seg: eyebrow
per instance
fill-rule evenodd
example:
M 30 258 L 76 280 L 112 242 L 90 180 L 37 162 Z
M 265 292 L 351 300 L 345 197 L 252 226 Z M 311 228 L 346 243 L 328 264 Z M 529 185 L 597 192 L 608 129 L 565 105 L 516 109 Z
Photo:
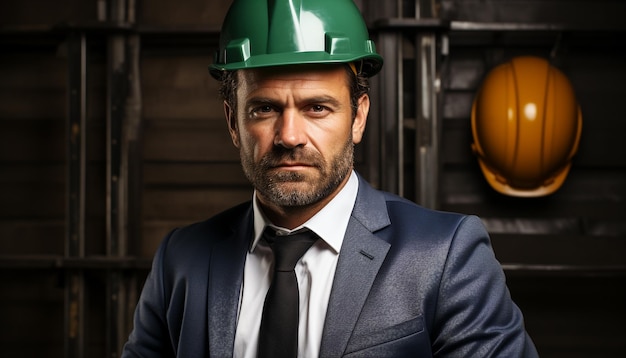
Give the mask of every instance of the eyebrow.
M 274 104 L 276 101 L 266 97 L 253 97 L 245 101 L 246 106 L 262 104 Z
M 334 97 L 322 95 L 323 96 L 318 96 L 307 98 L 306 101 L 308 103 L 321 103 L 328 104 L 334 107 L 340 108 L 342 107 L 342 103 Z
M 338 100 L 331 96 L 321 95 L 319 96 L 305 97 L 300 101 L 309 104 L 327 104 L 333 107 L 340 108 L 342 107 L 342 103 Z M 253 105 L 266 104 L 271 105 L 275 105 L 278 101 L 275 100 L 268 97 L 252 97 L 246 101 L 246 107 Z

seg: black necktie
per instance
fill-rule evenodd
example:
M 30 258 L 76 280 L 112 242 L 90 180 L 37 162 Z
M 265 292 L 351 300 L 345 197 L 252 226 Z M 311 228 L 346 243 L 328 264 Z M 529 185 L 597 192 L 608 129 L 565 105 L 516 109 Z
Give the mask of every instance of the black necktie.
M 258 358 L 297 358 L 299 307 L 299 295 L 296 275 L 294 269 L 297 262 L 319 237 L 308 229 L 299 230 L 289 235 L 277 236 L 275 230 L 268 227 L 264 232 L 264 237 L 272 249 L 274 256 L 274 271 L 271 285 L 266 296 L 262 315 L 259 339 Z

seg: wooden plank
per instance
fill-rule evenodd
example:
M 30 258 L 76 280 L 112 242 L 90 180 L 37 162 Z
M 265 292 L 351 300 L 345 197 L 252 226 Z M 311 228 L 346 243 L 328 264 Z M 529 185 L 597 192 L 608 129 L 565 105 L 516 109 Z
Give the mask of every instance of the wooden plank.
M 623 356 L 626 351 L 626 342 L 623 338 L 626 334 L 626 329 L 623 323 L 626 318 L 626 277 L 571 277 L 549 276 L 540 277 L 534 276 L 507 276 L 507 283 L 514 301 L 521 309 L 524 314 L 524 322 L 527 330 L 542 357 L 564 358 L 617 357 Z M 595 327 L 581 331 L 580 327 Z
M 0 339 L 3 357 L 31 357 L 44 356 L 54 358 L 63 358 L 63 291 L 60 285 L 58 272 L 52 271 L 34 271 L 22 270 L 18 272 L 11 270 L 0 270 L 0 280 L 3 284 L 3 288 L 0 292 L 0 314 L 3 324 L 10 326 L 10 329 L 4 329 Z
M 623 2 L 606 0 L 599 1 L 535 0 L 505 1 L 489 0 L 485 1 L 479 0 L 443 0 L 441 8 L 443 10 L 441 14 L 442 18 L 452 18 L 458 21 L 487 22 L 532 23 L 558 24 L 588 29 L 624 29 L 623 15 L 626 11 L 626 6 Z
M 35 25 L 52 27 L 64 22 L 73 23 L 78 23 L 88 21 L 94 22 L 97 20 L 96 1 L 66 0 L 61 4 L 44 0 L 23 0 L 19 1 L 4 1 L 0 2 L 0 22 L 5 26 L 14 26 Z
M 0 253 L 3 255 L 35 255 L 40 254 L 63 255 L 65 248 L 64 242 L 65 226 L 65 221 L 60 219 L 18 220 L 5 220 L 0 220 L 0 237 L 4 238 L 0 242 Z
M 53 218 L 58 219 L 63 217 L 65 210 L 65 185 L 51 184 L 47 185 L 43 184 L 35 186 L 27 184 L 22 184 L 16 183 L 9 186 L 3 186 L 0 190 L 0 196 L 2 199 L 2 204 L 0 207 L 0 218 L 6 219 L 33 218 Z
M 147 120 L 144 127 L 143 146 L 143 158 L 147 161 L 198 161 L 221 162 L 233 162 L 239 160 L 238 152 L 233 145 L 227 130 L 225 122 L 219 122 L 208 120 Z
M 0 181 L 0 196 L 3 204 L 0 208 L 0 218 L 9 219 L 29 218 L 56 219 L 64 217 L 65 213 L 65 201 L 66 187 L 63 174 L 59 173 L 59 167 L 50 167 L 44 164 L 40 167 L 38 163 L 24 166 L 16 165 L 8 166 L 13 170 Z M 104 216 L 104 200 L 105 196 L 104 179 L 104 168 L 102 163 L 93 163 L 88 164 L 87 193 L 87 215 L 97 217 Z M 35 175 L 42 175 L 39 177 L 32 177 Z
M 19 90 L 56 90 L 65 88 L 67 72 L 67 60 L 59 55 L 55 52 L 50 51 L 44 47 L 41 51 L 34 52 L 25 50 L 8 53 L 4 52 L 0 58 L 0 71 L 3 81 L 0 82 L 0 87 L 4 90 L 14 89 Z
M 43 88 L 30 89 L 10 88 L 12 89 L 0 88 L 0 112 L 3 118 L 61 118 L 65 115 L 66 105 L 66 93 L 63 88 L 59 88 L 41 89 Z
M 164 219 L 169 220 L 202 220 L 239 203 L 252 199 L 252 188 L 241 188 L 237 189 L 233 188 L 192 188 L 182 190 L 162 189 L 145 189 L 143 197 L 143 213 L 146 220 Z
M 135 256 L 115 257 L 100 255 L 96 255 L 83 258 L 69 258 L 62 255 L 32 255 L 0 255 L 0 269 L 45 270 L 81 270 L 81 269 L 94 271 L 109 270 L 145 270 L 150 268 L 151 259 L 139 258 Z
M 18 119 L 0 120 L 0 161 L 6 161 L 13 165 L 22 162 L 33 162 L 44 163 L 48 162 L 57 163 L 65 160 L 66 144 L 65 121 L 58 118 L 43 118 L 41 119 Z M 87 147 L 87 160 L 104 160 L 104 150 L 103 143 L 105 139 L 104 127 L 93 122 L 88 124 L 87 133 L 88 140 Z
M 155 119 L 215 119 L 224 122 L 222 101 L 218 97 L 218 82 L 211 77 L 208 71 L 208 67 L 211 62 L 210 55 L 183 55 L 177 56 L 165 55 L 144 57 L 141 62 L 142 74 L 142 100 L 144 118 Z
M 143 172 L 144 184 L 148 187 L 182 187 L 215 186 L 219 187 L 230 186 L 248 186 L 249 182 L 245 177 L 239 162 L 230 162 L 220 163 L 210 162 L 194 163 L 169 162 L 165 163 L 144 163 L 143 168 Z
M 175 27 L 188 26 L 204 26 L 219 27 L 232 1 L 217 1 L 189 0 L 185 1 L 184 6 L 165 0 L 154 0 L 148 3 L 138 2 L 138 19 L 142 25 Z
M 588 169 L 574 167 L 562 187 L 550 196 L 535 198 L 520 198 L 505 196 L 494 191 L 487 183 L 477 165 L 473 167 L 447 167 L 442 176 L 441 188 L 442 192 L 441 203 L 441 209 L 458 212 L 476 214 L 483 217 L 504 218 L 577 218 L 588 220 L 593 219 L 616 220 L 623 220 L 626 216 L 626 172 Z
M 42 53 L 15 52 L 9 53 L 3 53 L 0 57 L 0 102 L 0 118 L 63 118 L 66 111 L 66 94 L 65 87 L 67 76 L 65 59 L 59 57 L 55 52 L 44 52 Z M 4 26 L 6 22 L 0 21 Z M 28 2 L 19 2 L 23 4 Z
M 495 253 L 499 261 L 504 264 L 549 265 L 566 265 L 584 267 L 621 267 L 626 274 L 626 256 L 622 253 L 626 252 L 626 240 L 618 236 L 596 236 L 592 237 L 573 233 L 561 233 L 560 235 L 540 234 L 490 234 Z
M 16 183 L 29 184 L 35 186 L 45 183 L 60 185 L 65 183 L 66 169 L 64 163 L 56 162 L 47 162 L 19 162 L 3 163 L 0 178 L 0 186 L 7 186 Z

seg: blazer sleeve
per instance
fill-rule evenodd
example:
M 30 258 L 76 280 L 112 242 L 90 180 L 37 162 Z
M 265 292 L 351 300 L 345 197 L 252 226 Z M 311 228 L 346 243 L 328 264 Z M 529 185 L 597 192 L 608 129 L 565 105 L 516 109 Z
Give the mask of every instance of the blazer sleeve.
M 512 300 L 505 281 L 505 276 L 493 252 L 487 232 L 479 219 L 474 216 L 468 216 L 461 221 L 451 241 L 449 251 L 440 285 L 435 322 L 438 322 L 433 337 L 433 352 L 435 357 L 504 357 L 508 358 L 521 357 L 538 357 L 535 347 L 525 331 L 522 313 Z
M 168 331 L 168 327 L 166 319 L 167 305 L 164 290 L 163 268 L 165 252 L 171 233 L 165 239 L 159 247 L 154 257 L 151 270 L 146 280 L 138 303 L 135 310 L 134 321 L 134 326 L 128 340 L 123 349 L 122 358 L 154 358 L 159 357 L 164 358 L 171 357 L 175 357 Z

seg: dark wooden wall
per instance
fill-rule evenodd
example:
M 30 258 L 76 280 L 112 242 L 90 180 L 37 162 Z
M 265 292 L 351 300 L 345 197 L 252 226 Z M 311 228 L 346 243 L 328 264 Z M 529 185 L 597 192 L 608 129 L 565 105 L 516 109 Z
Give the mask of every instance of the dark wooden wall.
M 444 83 L 441 209 L 479 214 L 490 231 L 497 256 L 507 269 L 507 278 L 513 297 L 525 313 L 527 327 L 543 357 L 617 357 L 626 354 L 626 329 L 623 324 L 626 314 L 626 281 L 623 271 L 615 270 L 626 262 L 626 158 L 622 153 L 626 153 L 626 107 L 620 105 L 626 93 L 626 61 L 623 23 L 626 13 L 625 2 L 555 1 L 442 1 L 443 17 L 453 21 L 449 39 L 450 50 L 445 69 Z M 473 98 L 482 80 L 489 70 L 513 56 L 532 55 L 548 59 L 566 74 L 571 81 L 583 113 L 583 130 L 579 149 L 566 182 L 555 194 L 540 198 L 513 198 L 497 194 L 483 178 L 475 158 L 470 152 L 471 134 L 469 116 Z
M 97 1 L 66 0 L 62 2 L 31 0 L 0 2 L 0 283 L 0 322 L 5 328 L 0 336 L 0 357 L 62 357 L 66 355 L 68 311 L 67 302 L 68 272 L 82 272 L 85 284 L 84 312 L 85 357 L 114 357 L 115 338 L 108 337 L 111 323 L 109 273 L 118 271 L 129 284 L 127 295 L 129 310 L 119 321 L 122 332 L 129 329 L 129 315 L 152 255 L 163 236 L 174 227 L 203 219 L 251 197 L 251 189 L 240 170 L 237 153 L 230 143 L 215 82 L 206 72 L 217 43 L 217 32 L 229 1 L 137 1 L 135 26 L 122 32 L 140 37 L 139 73 L 141 114 L 132 170 L 130 227 L 125 256 L 112 261 L 108 255 L 107 190 L 107 89 L 111 86 L 107 65 L 107 38 L 120 27 L 101 25 Z M 480 215 L 491 232 L 496 254 L 504 265 L 514 300 L 524 309 L 528 329 L 543 357 L 617 357 L 626 355 L 626 193 L 626 108 L 623 104 L 626 80 L 625 1 L 481 1 L 441 0 L 435 8 L 439 17 L 451 23 L 445 32 L 449 48 L 441 63 L 442 101 L 441 181 L 438 196 L 441 209 Z M 584 124 L 580 149 L 564 187 L 550 197 L 533 199 L 508 198 L 495 193 L 485 182 L 470 149 L 469 111 L 474 94 L 489 69 L 513 56 L 530 54 L 548 57 L 554 52 L 554 61 L 571 79 L 583 110 Z M 87 106 L 86 149 L 85 260 L 68 260 L 68 144 L 72 137 L 67 127 L 69 104 L 69 34 L 77 30 L 85 32 L 87 44 Z M 371 161 L 371 139 L 378 135 L 374 126 L 357 153 L 357 168 L 367 177 L 393 158 Z M 358 0 L 373 28 L 381 13 L 373 10 L 390 4 Z M 417 96 L 409 91 L 403 95 L 408 107 Z M 467 24 L 482 24 L 468 30 Z M 410 13 L 410 1 L 403 2 Z

